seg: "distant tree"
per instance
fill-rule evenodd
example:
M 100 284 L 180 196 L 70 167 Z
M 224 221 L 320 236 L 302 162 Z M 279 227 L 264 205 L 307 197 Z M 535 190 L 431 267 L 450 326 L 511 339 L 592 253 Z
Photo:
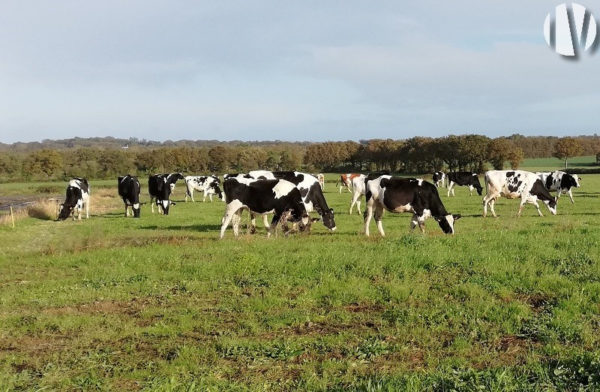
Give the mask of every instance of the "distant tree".
M 516 147 L 511 141 L 505 138 L 496 138 L 491 141 L 488 146 L 488 160 L 492 165 L 494 169 L 498 170 L 502 170 L 504 167 L 504 163 L 509 160 L 511 155 Z
M 564 160 L 565 164 L 566 169 L 568 165 L 568 159 L 573 157 L 578 156 L 583 152 L 583 148 L 580 142 L 574 138 L 570 137 L 564 137 L 557 141 L 554 147 L 554 151 L 553 156 L 559 159 Z
M 523 150 L 519 147 L 518 146 L 514 146 L 514 147 L 510 153 L 508 159 L 510 163 L 511 167 L 511 169 L 518 169 L 524 158 L 524 154 Z
M 23 175 L 28 178 L 33 176 L 40 175 L 47 179 L 52 177 L 58 174 L 58 172 L 62 167 L 63 161 L 62 156 L 58 151 L 47 149 L 32 152 L 28 157 L 27 157 L 23 166 Z

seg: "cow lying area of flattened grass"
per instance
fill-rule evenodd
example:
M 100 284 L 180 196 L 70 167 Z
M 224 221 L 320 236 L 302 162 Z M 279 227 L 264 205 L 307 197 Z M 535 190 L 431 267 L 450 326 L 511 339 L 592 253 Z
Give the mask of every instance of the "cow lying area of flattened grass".
M 373 225 L 371 239 L 362 236 L 362 216 L 347 214 L 351 195 L 334 190 L 335 175 L 329 175 L 324 195 L 336 212 L 337 232 L 329 233 L 319 222 L 313 226 L 312 233 L 267 239 L 263 232 L 234 239 L 230 228 L 223 241 L 217 238 L 225 203 L 183 203 L 184 184 L 178 183 L 170 216 L 151 215 L 149 205 L 143 205 L 141 219 L 125 218 L 113 181 L 93 182 L 90 220 L 57 222 L 27 217 L 18 221 L 15 229 L 0 225 L 0 389 L 5 390 L 290 390 L 461 390 L 512 391 L 600 389 L 600 175 L 583 175 L 582 188 L 575 191 L 575 204 L 561 197 L 557 215 L 538 217 L 533 206 L 527 206 L 521 219 L 515 218 L 519 201 L 502 199 L 497 204 L 498 219 L 482 217 L 481 196 L 469 197 L 467 188 L 457 188 L 455 198 L 441 197 L 449 212 L 462 214 L 454 236 L 444 236 L 434 220 L 427 220 L 427 234 L 409 231 L 410 214 L 384 216 L 387 238 L 380 238 Z M 144 184 L 143 201 L 148 200 Z

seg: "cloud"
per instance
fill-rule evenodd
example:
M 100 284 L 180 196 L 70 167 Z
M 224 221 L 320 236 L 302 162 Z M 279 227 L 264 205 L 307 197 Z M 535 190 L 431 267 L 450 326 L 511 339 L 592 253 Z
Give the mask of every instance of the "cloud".
M 157 139 L 261 139 L 314 140 L 443 135 L 452 132 L 485 132 L 493 136 L 515 132 L 564 134 L 595 131 L 597 68 L 598 56 L 583 56 L 580 62 L 565 61 L 545 46 L 542 33 L 543 19 L 553 6 L 544 1 L 476 2 L 472 1 L 399 3 L 395 1 L 304 2 L 240 1 L 216 2 L 137 0 L 125 2 L 113 0 L 93 3 L 63 0 L 52 2 L 5 2 L 0 5 L 0 124 L 0 142 L 76 136 L 133 136 Z

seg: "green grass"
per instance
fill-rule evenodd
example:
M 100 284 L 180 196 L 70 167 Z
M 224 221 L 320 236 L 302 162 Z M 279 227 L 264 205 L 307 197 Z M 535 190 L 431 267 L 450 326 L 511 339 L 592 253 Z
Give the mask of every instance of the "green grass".
M 4 390 L 271 390 L 532 390 L 600 389 L 600 175 L 586 175 L 584 187 L 575 191 L 575 205 L 561 197 L 557 215 L 538 217 L 533 206 L 527 206 L 521 219 L 515 217 L 519 201 L 502 199 L 497 204 L 498 219 L 482 219 L 481 197 L 469 197 L 467 188 L 457 188 L 455 198 L 441 197 L 449 211 L 463 214 L 454 236 L 444 236 L 434 220 L 427 220 L 427 234 L 409 231 L 410 214 L 384 216 L 387 238 L 379 238 L 373 225 L 371 239 L 361 235 L 362 217 L 347 214 L 351 194 L 334 190 L 335 175 L 328 175 L 325 196 L 336 212 L 337 232 L 329 233 L 319 222 L 310 234 L 267 239 L 263 232 L 234 239 L 230 228 L 224 240 L 217 240 L 224 203 L 176 203 L 168 217 L 149 214 L 149 206 L 144 204 L 141 219 L 124 218 L 120 201 L 105 194 L 102 204 L 115 208 L 97 216 L 93 208 L 91 220 L 56 222 L 26 218 L 17 222 L 17 229 L 0 225 L 0 387 Z M 14 185 L 11 192 L 27 192 L 40 184 Z M 183 186 L 176 187 L 174 200 L 183 200 Z M 110 182 L 91 183 L 94 190 Z
M 520 168 L 521 170 L 536 171 L 564 170 L 564 161 L 554 158 L 528 158 L 530 159 L 525 159 Z M 581 156 L 579 157 L 575 157 L 568 160 L 568 165 L 569 169 L 580 168 L 588 169 L 598 167 L 595 156 Z

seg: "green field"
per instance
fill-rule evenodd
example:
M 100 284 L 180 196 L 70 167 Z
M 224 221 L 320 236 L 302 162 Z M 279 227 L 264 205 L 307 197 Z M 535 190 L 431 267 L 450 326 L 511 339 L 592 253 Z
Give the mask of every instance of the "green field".
M 519 201 L 502 199 L 495 206 L 500 218 L 482 218 L 481 196 L 469 197 L 466 188 L 457 188 L 455 198 L 441 197 L 450 212 L 464 215 L 456 224 L 456 236 L 443 235 L 435 220 L 427 220 L 427 234 L 409 231 L 410 214 L 384 216 L 387 238 L 379 237 L 373 224 L 371 238 L 362 236 L 362 216 L 347 214 L 351 195 L 334 190 L 335 175 L 328 175 L 326 198 L 336 212 L 337 231 L 331 234 L 318 222 L 310 234 L 267 239 L 263 232 L 234 239 L 230 228 L 224 240 L 217 240 L 224 203 L 184 203 L 181 182 L 172 198 L 177 201 L 169 216 L 150 215 L 150 207 L 144 204 L 141 219 L 125 218 L 113 181 L 91 182 L 93 199 L 91 220 L 58 222 L 26 218 L 17 221 L 16 228 L 0 227 L 0 390 L 340 390 L 533 391 L 600 390 L 600 175 L 585 175 L 582 188 L 575 190 L 575 205 L 561 197 L 555 217 L 543 206 L 544 217 L 538 217 L 534 207 L 527 206 L 521 219 L 515 218 Z M 45 193 L 39 187 L 63 189 L 65 184 L 1 184 L 0 196 Z
M 564 161 L 554 158 L 528 158 L 530 159 L 525 159 L 520 169 L 531 171 L 541 171 L 560 170 L 564 170 Z M 581 168 L 585 169 L 598 168 L 595 156 L 581 156 L 579 157 L 575 157 L 568 160 L 568 166 L 570 169 Z

